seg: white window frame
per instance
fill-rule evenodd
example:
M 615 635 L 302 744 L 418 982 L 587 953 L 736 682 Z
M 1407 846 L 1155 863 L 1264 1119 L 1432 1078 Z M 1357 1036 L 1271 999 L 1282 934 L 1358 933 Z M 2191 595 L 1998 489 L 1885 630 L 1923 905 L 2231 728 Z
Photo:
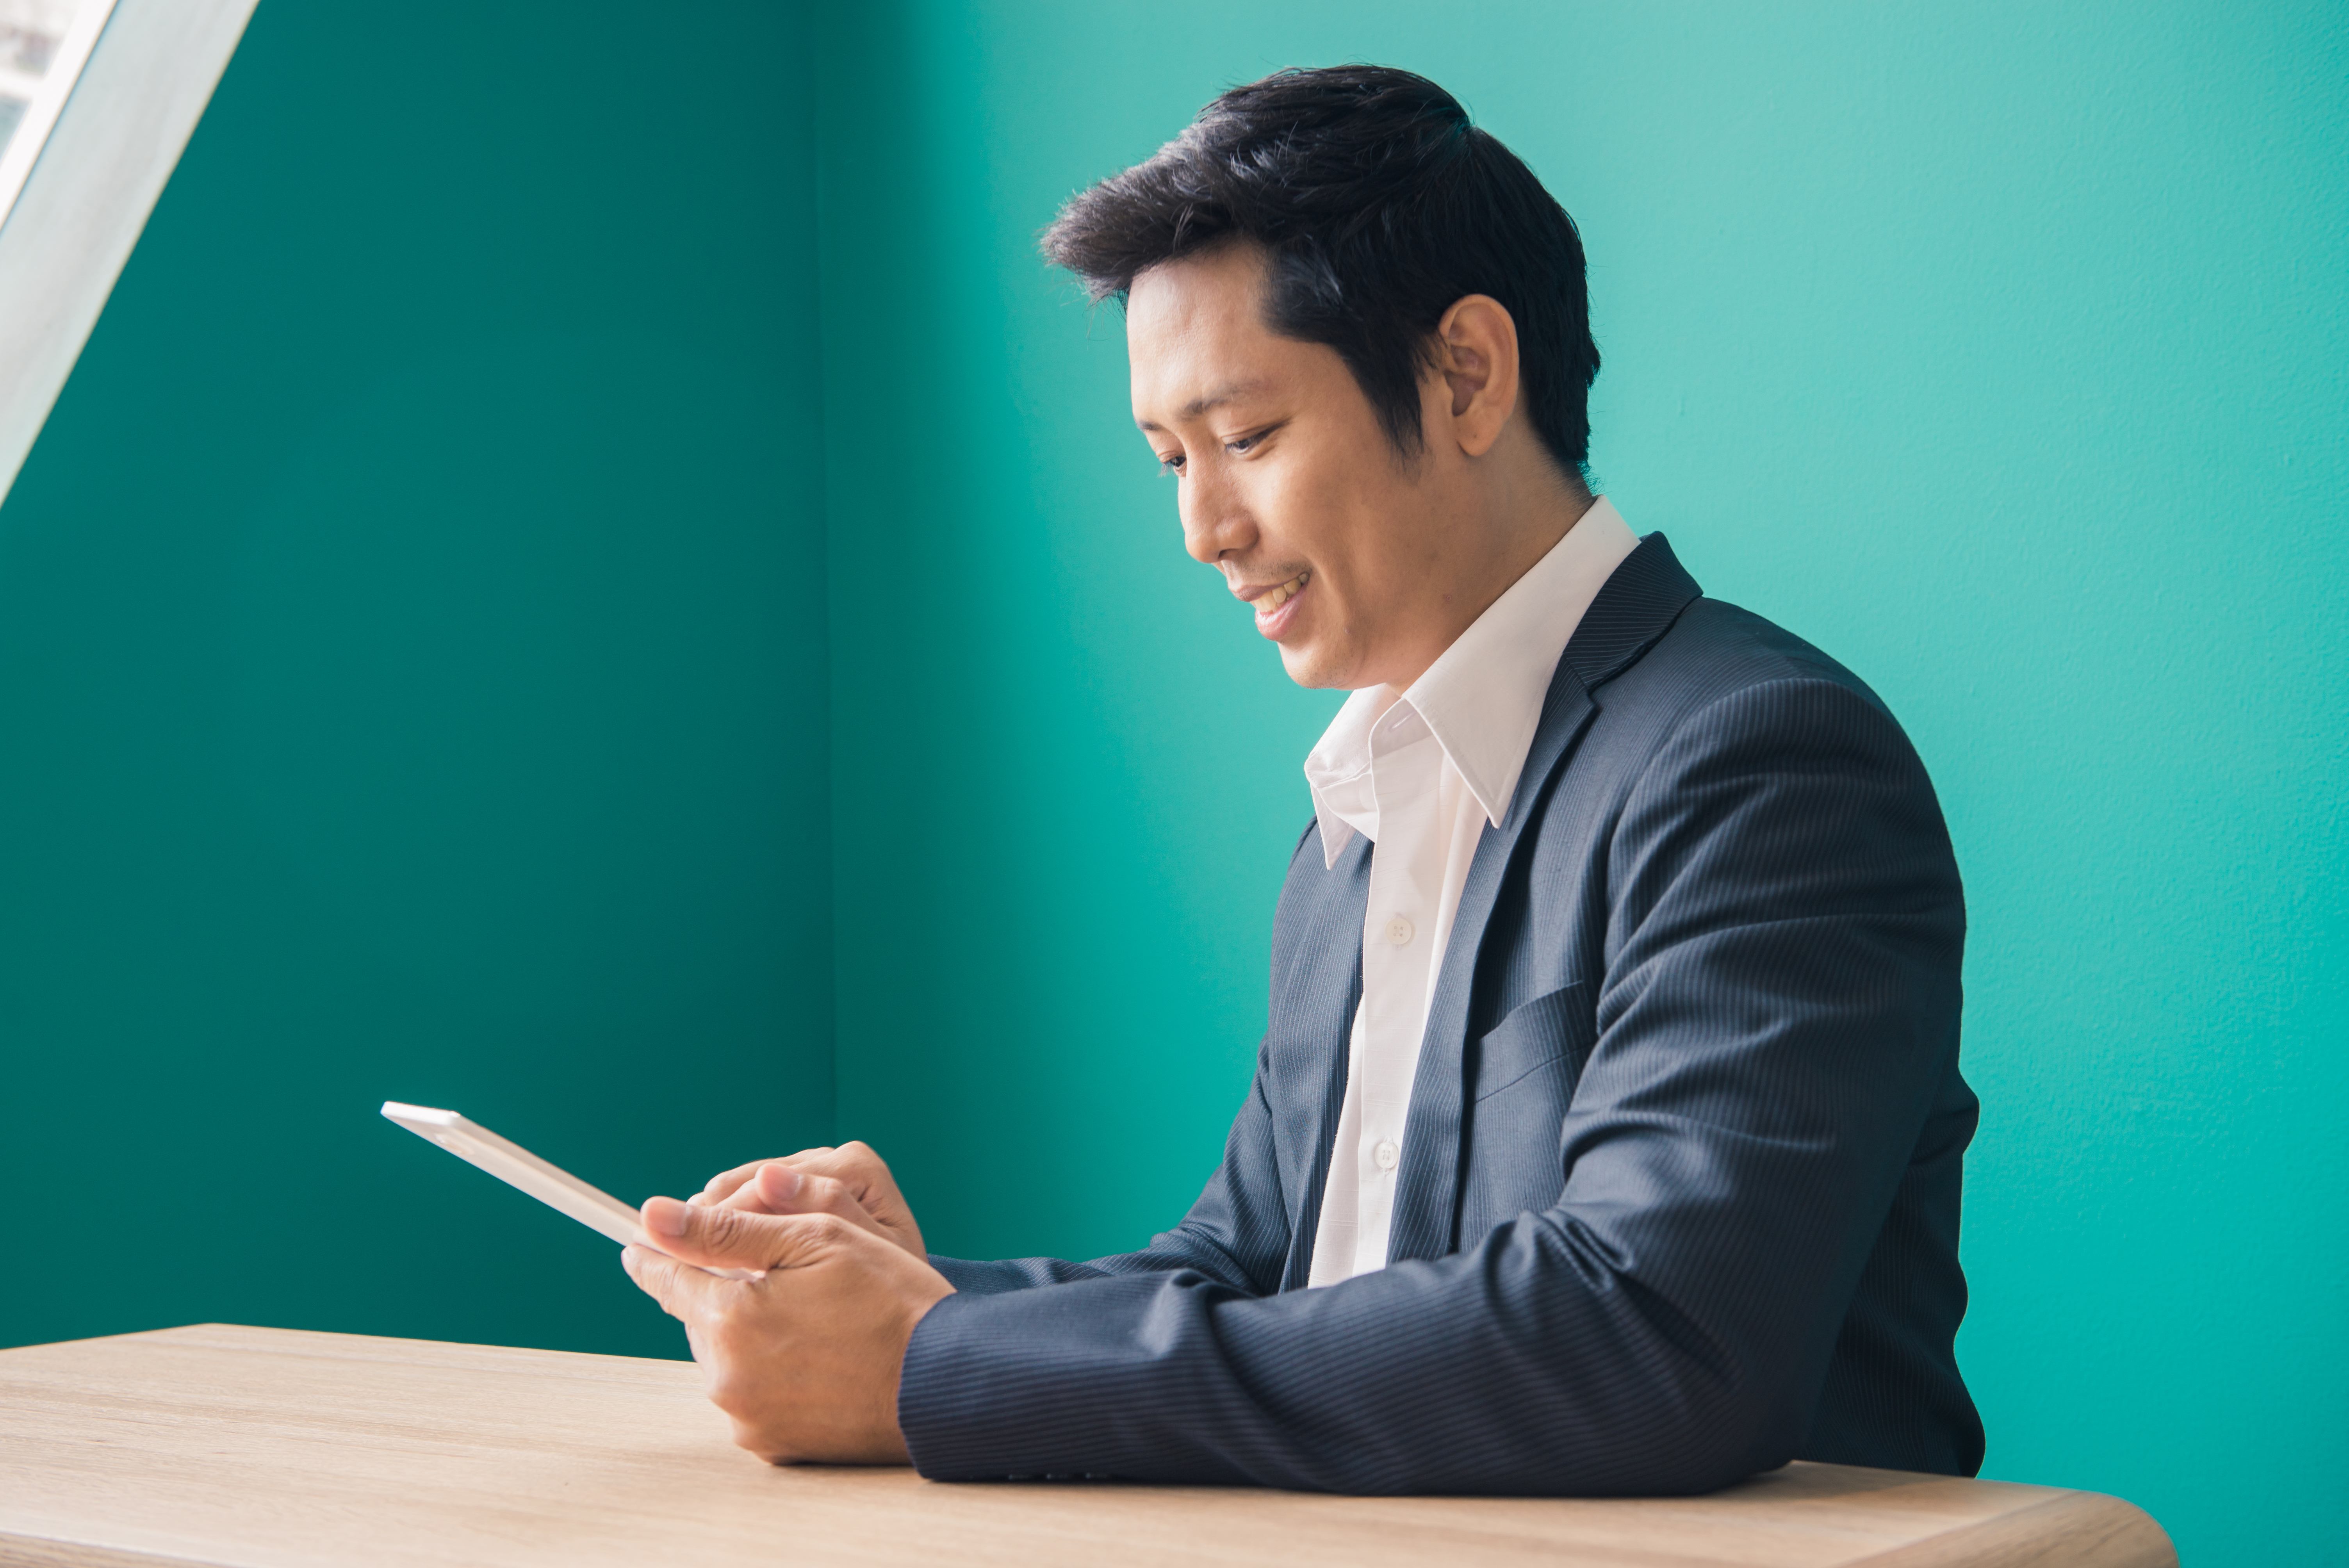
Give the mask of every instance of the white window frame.
M 32 135 L 37 156 L 0 226 L 0 499 L 5 499 L 243 33 L 255 0 L 117 0 L 44 141 Z M 38 105 L 18 127 L 11 148 L 37 131 Z M 50 70 L 70 66 L 71 37 Z
M 27 77 L 16 71 L 6 60 L 0 60 L 0 92 L 27 103 L 26 111 L 0 151 L 0 222 L 4 222 L 118 0 L 79 0 L 67 31 L 42 75 Z

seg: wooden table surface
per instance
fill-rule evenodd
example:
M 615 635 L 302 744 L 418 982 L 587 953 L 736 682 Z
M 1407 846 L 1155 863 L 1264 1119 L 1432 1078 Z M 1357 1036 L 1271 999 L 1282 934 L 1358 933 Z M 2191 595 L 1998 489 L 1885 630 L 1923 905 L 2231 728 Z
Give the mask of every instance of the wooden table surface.
M 1568 1563 L 1612 1568 L 1713 1568 L 1718 1564 L 2127 1568 L 2177 1562 L 2159 1527 L 2129 1504 L 2093 1493 L 1799 1463 L 1710 1498 L 1682 1500 L 1347 1498 L 1249 1490 L 1084 1484 L 939 1485 L 901 1470 L 774 1469 L 733 1448 L 688 1363 L 208 1325 L 0 1351 L 0 1563 L 98 1568 L 119 1564 L 597 1564 L 1256 1563 L 1344 1564 Z

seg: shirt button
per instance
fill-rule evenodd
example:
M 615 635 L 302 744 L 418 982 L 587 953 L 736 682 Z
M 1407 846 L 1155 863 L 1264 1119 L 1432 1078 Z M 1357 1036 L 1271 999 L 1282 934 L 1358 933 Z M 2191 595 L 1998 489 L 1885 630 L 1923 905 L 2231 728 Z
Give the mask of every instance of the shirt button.
M 1396 1168 L 1399 1158 L 1399 1148 L 1392 1140 L 1381 1140 L 1374 1147 L 1371 1152 L 1374 1164 L 1381 1171 L 1390 1171 Z
M 1414 928 L 1412 922 L 1404 916 L 1398 914 L 1392 917 L 1385 926 L 1384 934 L 1391 944 L 1401 946 L 1409 944 L 1414 935 Z

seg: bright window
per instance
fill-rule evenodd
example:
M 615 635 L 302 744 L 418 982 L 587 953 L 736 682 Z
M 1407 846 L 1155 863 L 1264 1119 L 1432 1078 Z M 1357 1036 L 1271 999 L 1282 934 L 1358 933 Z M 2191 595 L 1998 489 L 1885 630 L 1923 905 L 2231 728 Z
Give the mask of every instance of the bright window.
M 0 0 L 0 223 L 5 222 L 114 6 L 115 0 Z

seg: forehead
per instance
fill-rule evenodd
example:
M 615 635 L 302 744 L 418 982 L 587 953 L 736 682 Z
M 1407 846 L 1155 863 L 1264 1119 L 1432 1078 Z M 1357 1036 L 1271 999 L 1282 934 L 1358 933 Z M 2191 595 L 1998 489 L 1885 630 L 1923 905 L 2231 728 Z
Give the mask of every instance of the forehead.
M 1135 278 L 1125 310 L 1132 391 L 1136 422 L 1160 428 L 1198 415 L 1206 405 L 1244 389 L 1259 390 L 1291 378 L 1300 351 L 1309 346 L 1272 334 L 1264 325 L 1260 304 L 1264 269 L 1261 253 L 1246 247 L 1232 247 L 1154 266 Z

